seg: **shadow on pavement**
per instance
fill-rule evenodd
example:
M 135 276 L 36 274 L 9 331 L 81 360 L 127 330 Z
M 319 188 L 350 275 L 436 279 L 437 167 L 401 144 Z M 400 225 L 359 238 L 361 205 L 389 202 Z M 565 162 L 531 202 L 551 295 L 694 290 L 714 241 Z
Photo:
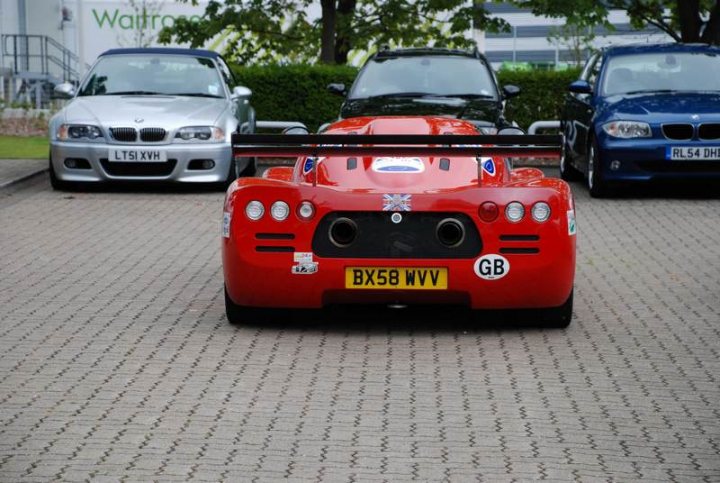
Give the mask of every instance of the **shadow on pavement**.
M 418 331 L 422 332 L 495 331 L 503 331 L 521 329 L 537 329 L 544 328 L 537 317 L 537 311 L 527 310 L 492 310 L 474 311 L 462 306 L 435 305 L 394 308 L 383 305 L 346 305 L 333 306 L 320 310 L 293 310 L 281 309 L 248 311 L 247 322 L 240 323 L 238 327 L 248 327 L 283 330 L 305 330 L 329 332 L 359 332 Z

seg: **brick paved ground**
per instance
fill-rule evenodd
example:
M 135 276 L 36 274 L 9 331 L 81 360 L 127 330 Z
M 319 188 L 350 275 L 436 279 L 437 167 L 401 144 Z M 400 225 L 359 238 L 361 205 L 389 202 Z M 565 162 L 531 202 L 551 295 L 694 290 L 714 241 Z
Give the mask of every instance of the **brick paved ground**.
M 580 230 L 575 319 L 568 331 L 468 327 L 430 318 L 398 321 L 376 316 L 372 324 L 320 323 L 233 327 L 224 318 L 219 250 L 220 193 L 55 193 L 42 180 L 0 199 L 0 481 L 145 481 L 149 480 L 246 481 L 445 481 L 575 480 L 720 481 L 720 200 L 646 198 L 590 201 L 583 189 L 576 189 Z

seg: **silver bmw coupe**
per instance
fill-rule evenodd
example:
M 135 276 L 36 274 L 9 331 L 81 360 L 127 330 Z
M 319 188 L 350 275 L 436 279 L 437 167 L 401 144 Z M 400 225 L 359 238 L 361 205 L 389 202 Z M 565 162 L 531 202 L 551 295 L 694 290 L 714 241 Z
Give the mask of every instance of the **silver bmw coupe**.
M 82 183 L 117 181 L 154 181 L 212 183 L 222 187 L 242 175 L 253 175 L 257 169 L 253 158 L 232 159 L 231 136 L 234 132 L 254 132 L 255 114 L 250 104 L 250 90 L 237 84 L 230 69 L 219 54 L 207 50 L 163 48 L 110 49 L 100 56 L 77 88 L 70 84 L 60 84 L 54 89 L 58 95 L 71 98 L 70 102 L 50 120 L 50 178 L 54 189 L 68 189 Z

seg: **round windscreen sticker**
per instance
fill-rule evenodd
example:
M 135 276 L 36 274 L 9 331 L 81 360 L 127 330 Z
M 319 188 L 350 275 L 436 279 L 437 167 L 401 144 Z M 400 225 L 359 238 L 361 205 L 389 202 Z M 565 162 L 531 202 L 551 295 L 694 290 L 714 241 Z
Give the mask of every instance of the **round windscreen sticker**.
M 497 280 L 507 275 L 510 269 L 510 263 L 505 257 L 495 254 L 488 254 L 476 260 L 474 266 L 474 270 L 477 276 L 485 280 Z

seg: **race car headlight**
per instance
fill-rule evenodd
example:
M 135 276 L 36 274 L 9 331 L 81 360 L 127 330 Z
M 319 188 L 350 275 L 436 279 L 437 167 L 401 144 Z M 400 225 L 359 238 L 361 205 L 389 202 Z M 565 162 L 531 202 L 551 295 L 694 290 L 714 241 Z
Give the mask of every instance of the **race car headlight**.
M 314 205 L 309 201 L 302 201 L 299 206 L 298 204 L 297 213 L 300 219 L 306 220 L 310 220 L 314 216 L 315 210 Z
M 245 211 L 247 217 L 252 220 L 256 221 L 260 219 L 264 215 L 265 209 L 263 204 L 259 201 L 254 201 L 249 202 L 246 206 Z
M 609 136 L 625 139 L 634 138 L 646 138 L 652 136 L 652 132 L 649 124 L 644 122 L 628 121 L 613 121 L 603 125 L 602 128 Z
M 550 216 L 551 212 L 550 206 L 544 202 L 538 202 L 533 205 L 531 211 L 531 215 L 534 220 L 538 222 L 544 222 L 548 220 Z
M 225 138 L 225 133 L 221 128 L 210 126 L 191 126 L 180 128 L 176 133 L 175 138 L 183 141 L 192 142 L 222 142 Z
M 57 134 L 57 138 L 59 141 L 88 140 L 95 140 L 104 137 L 99 127 L 92 125 L 66 124 L 62 124 L 58 129 Z
M 288 204 L 282 201 L 277 201 L 272 204 L 270 213 L 273 219 L 277 221 L 281 221 L 285 220 L 288 216 L 290 211 Z
M 524 206 L 519 202 L 510 202 L 506 207 L 505 211 L 505 215 L 508 221 L 515 223 L 521 221 L 524 216 L 525 212 Z

